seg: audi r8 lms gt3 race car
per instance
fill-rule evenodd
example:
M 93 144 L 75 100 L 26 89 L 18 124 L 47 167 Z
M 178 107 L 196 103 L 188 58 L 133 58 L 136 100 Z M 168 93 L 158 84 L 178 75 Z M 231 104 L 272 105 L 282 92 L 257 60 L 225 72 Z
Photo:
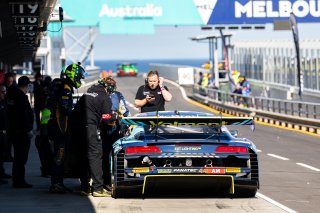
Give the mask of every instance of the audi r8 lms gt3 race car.
M 125 63 L 121 64 L 118 64 L 117 67 L 117 75 L 118 77 L 125 76 L 137 76 L 138 70 L 136 64 L 132 63 Z
M 259 187 L 259 179 L 257 149 L 251 141 L 245 138 L 236 138 L 237 131 L 229 131 L 226 126 L 231 125 L 254 125 L 253 117 L 227 117 L 215 116 L 209 113 L 183 111 L 164 111 L 162 112 L 151 112 L 138 114 L 134 117 L 129 117 L 123 118 L 122 123 L 131 126 L 131 134 L 116 141 L 110 154 L 110 166 L 112 189 L 112 197 L 122 197 L 134 189 L 143 195 L 150 192 L 157 183 L 188 182 L 199 182 L 223 189 L 228 193 L 243 197 L 254 197 Z M 187 183 L 184 187 L 188 187 Z

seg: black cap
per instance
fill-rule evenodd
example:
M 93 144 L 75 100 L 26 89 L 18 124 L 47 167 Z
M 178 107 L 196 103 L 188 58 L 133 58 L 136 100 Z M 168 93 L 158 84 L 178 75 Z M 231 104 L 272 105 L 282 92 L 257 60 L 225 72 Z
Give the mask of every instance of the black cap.
M 26 76 L 21 76 L 18 80 L 18 86 L 26 86 L 31 83 L 30 79 Z

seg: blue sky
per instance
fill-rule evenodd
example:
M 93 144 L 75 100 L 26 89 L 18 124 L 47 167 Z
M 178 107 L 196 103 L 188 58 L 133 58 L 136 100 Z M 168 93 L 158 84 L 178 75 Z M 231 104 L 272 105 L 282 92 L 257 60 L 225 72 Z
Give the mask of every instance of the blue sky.
M 209 58 L 209 48 L 207 43 L 201 43 L 189 40 L 193 36 L 219 34 L 217 30 L 202 31 L 199 26 L 177 26 L 179 27 L 170 26 L 166 27 L 156 27 L 155 34 L 151 35 L 103 35 L 99 34 L 96 39 L 94 46 L 95 59 L 174 59 Z M 233 34 L 233 40 L 252 40 L 287 39 L 292 39 L 292 35 L 291 31 L 273 31 L 273 26 L 269 23 L 264 30 L 242 30 L 224 31 Z M 320 23 L 316 24 L 298 24 L 300 39 L 319 39 L 320 35 Z
M 274 18 L 274 14 L 283 15 L 282 13 L 289 10 L 281 8 L 281 13 L 275 13 L 275 11 L 280 10 L 280 5 L 278 0 L 267 1 L 275 7 L 263 6 L 263 1 L 239 0 L 133 0 L 96 0 L 93 2 L 85 0 L 60 0 L 65 12 L 76 21 L 69 23 L 65 23 L 75 26 L 96 26 L 98 22 L 101 30 L 108 34 L 99 34 L 96 39 L 94 45 L 94 49 L 95 59 L 130 59 L 184 59 L 209 58 L 209 47 L 207 43 L 201 43 L 189 40 L 190 38 L 200 35 L 218 35 L 219 31 L 202 31 L 200 26 L 209 23 L 220 24 L 231 23 L 234 25 L 238 23 L 271 23 Z M 232 40 L 251 40 L 292 39 L 292 35 L 291 31 L 273 31 L 273 24 L 267 24 L 265 30 L 243 30 L 225 31 L 225 33 L 234 33 Z M 298 24 L 301 39 L 308 39 L 319 38 L 320 34 L 320 24 Z M 318 21 L 317 15 L 311 18 L 311 12 L 302 16 L 301 13 L 305 11 L 309 11 L 305 1 L 294 0 L 290 0 L 296 7 L 292 7 L 294 12 L 298 14 L 297 20 L 310 21 Z M 153 29 L 153 25 L 156 25 L 154 34 L 128 35 L 114 35 L 113 33 L 120 33 L 118 27 L 122 33 L 142 31 L 150 33 Z M 251 7 L 257 9 L 256 14 L 258 18 L 252 18 L 249 13 Z M 133 14 L 133 8 L 142 10 L 149 13 L 147 14 L 141 13 Z M 243 17 L 235 17 L 239 8 Z M 276 18 L 286 20 L 286 16 Z M 260 18 L 267 14 L 271 17 Z M 139 19 L 142 17 L 152 17 L 152 19 L 145 18 Z M 88 9 L 83 14 L 83 8 Z M 240 8 L 239 2 L 244 3 Z M 172 26 L 178 23 L 178 27 Z M 282 1 L 287 4 L 289 1 Z M 130 19 L 123 19 L 124 16 Z M 130 12 L 126 11 L 130 7 Z M 223 9 L 228 7 L 228 11 Z M 78 33 L 79 38 L 82 33 Z M 187 24 L 195 26 L 186 26 Z

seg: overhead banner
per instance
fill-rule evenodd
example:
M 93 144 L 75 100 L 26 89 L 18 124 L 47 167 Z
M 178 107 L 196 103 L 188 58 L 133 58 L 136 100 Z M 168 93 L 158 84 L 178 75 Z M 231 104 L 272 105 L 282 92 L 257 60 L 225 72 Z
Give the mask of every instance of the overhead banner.
M 211 8 L 212 12 L 207 24 L 211 25 L 224 24 L 262 24 L 271 23 L 275 20 L 288 20 L 291 12 L 295 15 L 299 23 L 308 22 L 320 22 L 320 0 L 227 0 L 213 0 L 210 2 L 216 2 L 215 6 Z
M 99 26 L 101 33 L 108 34 L 144 34 L 153 33 L 155 25 L 161 26 L 162 25 L 203 25 L 203 22 L 194 4 L 193 0 L 96 0 L 92 1 L 84 0 L 61 0 L 61 5 L 68 16 L 75 20 L 66 26 Z
M 101 33 L 108 34 L 143 34 L 154 33 L 154 26 L 175 25 L 211 25 L 262 24 L 271 23 L 275 20 L 288 20 L 292 11 L 299 23 L 312 22 L 319 22 L 320 16 L 320 0 L 96 0 L 92 1 L 84 0 L 61 0 L 60 2 L 66 14 L 72 18 L 74 22 L 65 24 L 65 26 L 99 26 Z

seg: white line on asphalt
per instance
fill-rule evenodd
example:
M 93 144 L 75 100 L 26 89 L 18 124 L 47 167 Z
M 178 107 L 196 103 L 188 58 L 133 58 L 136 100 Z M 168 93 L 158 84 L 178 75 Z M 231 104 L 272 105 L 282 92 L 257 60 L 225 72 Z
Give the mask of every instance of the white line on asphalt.
M 257 149 L 257 152 L 262 152 L 262 150 Z
M 256 193 L 257 197 L 258 197 L 265 200 L 270 203 L 280 208 L 289 213 L 297 213 L 297 212 L 291 209 L 276 201 L 258 192 L 257 191 L 257 195 Z
M 306 164 L 300 163 L 296 163 L 296 164 L 304 167 L 315 171 L 320 172 L 320 169 L 316 168 Z
M 184 88 L 177 83 L 173 81 L 166 79 L 165 80 L 165 81 L 175 86 L 180 89 L 180 91 L 182 95 L 183 99 L 188 100 L 190 100 L 187 96 L 185 91 Z
M 283 160 L 288 160 L 290 159 L 277 155 L 268 153 L 267 155 L 269 155 L 269 156 Z

